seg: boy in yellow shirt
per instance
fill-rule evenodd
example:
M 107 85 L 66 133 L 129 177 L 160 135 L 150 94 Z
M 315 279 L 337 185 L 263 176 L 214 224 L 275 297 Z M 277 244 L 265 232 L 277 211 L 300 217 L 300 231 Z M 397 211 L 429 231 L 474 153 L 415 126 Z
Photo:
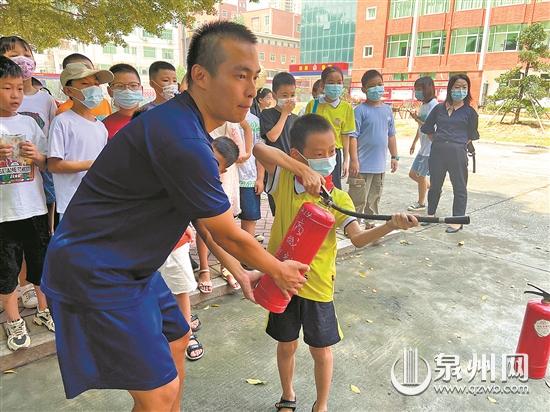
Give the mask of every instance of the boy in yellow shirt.
M 361 230 L 356 220 L 331 209 L 337 223 L 329 233 L 310 266 L 305 286 L 293 297 L 284 313 L 280 314 L 270 313 L 266 332 L 277 341 L 277 360 L 282 389 L 282 397 L 275 407 L 280 411 L 292 411 L 296 409 L 296 396 L 293 386 L 295 357 L 300 329 L 303 328 L 304 342 L 309 345 L 314 362 L 317 398 L 312 411 L 326 411 L 328 407 L 328 397 L 332 378 L 333 362 L 331 346 L 340 341 L 342 336 L 336 317 L 333 301 L 334 294 L 335 264 L 337 251 L 336 226 L 342 227 L 355 246 L 362 247 L 397 229 L 408 229 L 419 224 L 414 216 L 403 214 L 396 214 L 384 225 L 368 230 Z M 269 253 L 275 253 L 299 209 L 306 202 L 319 202 L 319 197 L 310 186 L 307 190 L 290 170 L 296 170 L 296 163 L 308 164 L 311 168 L 325 178 L 325 184 L 335 203 L 346 209 L 354 210 L 350 195 L 333 186 L 331 175 L 335 165 L 336 141 L 333 128 L 327 120 L 317 114 L 308 114 L 297 120 L 291 130 L 291 144 L 290 157 L 280 150 L 261 144 L 255 145 L 254 154 L 270 175 L 265 190 L 273 196 L 276 206 L 268 249 Z

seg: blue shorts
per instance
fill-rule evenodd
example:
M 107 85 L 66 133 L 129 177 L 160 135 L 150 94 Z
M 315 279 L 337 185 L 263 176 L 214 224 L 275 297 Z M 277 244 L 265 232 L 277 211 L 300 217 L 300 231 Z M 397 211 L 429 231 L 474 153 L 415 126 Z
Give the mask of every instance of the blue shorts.
M 411 171 L 415 172 L 418 176 L 422 176 L 425 177 L 429 175 L 429 156 L 417 155 L 415 158 L 411 167 Z
M 240 202 L 241 212 L 238 217 L 242 220 L 249 221 L 256 221 L 261 219 L 260 200 L 260 196 L 255 194 L 255 187 L 240 187 Z
M 155 271 L 149 284 L 149 289 L 140 303 L 131 307 L 109 310 L 90 309 L 74 304 L 63 303 L 53 299 L 47 299 L 56 325 L 56 340 L 57 354 L 66 395 L 70 399 L 89 389 L 151 390 L 167 384 L 177 377 L 177 371 L 170 351 L 169 342 L 174 341 L 186 335 L 189 328 L 173 296 L 159 273 Z

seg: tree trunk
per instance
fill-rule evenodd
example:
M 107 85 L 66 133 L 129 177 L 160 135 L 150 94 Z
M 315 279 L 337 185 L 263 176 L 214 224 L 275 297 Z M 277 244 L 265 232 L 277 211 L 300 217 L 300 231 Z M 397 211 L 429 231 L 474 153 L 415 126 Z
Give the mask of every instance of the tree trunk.
M 515 124 L 519 122 L 520 113 L 522 108 L 521 106 L 521 102 L 524 94 L 524 90 L 523 85 L 522 83 L 519 88 L 518 97 L 518 105 L 516 109 L 515 115 L 513 119 L 512 124 Z M 530 62 L 527 62 L 524 77 L 525 78 L 527 77 L 530 67 Z

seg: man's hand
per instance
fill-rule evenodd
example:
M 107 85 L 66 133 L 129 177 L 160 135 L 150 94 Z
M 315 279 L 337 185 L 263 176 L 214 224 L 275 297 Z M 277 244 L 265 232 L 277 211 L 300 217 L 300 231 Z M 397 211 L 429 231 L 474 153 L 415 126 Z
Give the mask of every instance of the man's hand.
M 263 275 L 260 271 L 254 270 L 249 271 L 245 271 L 245 276 L 238 275 L 234 275 L 235 279 L 237 280 L 241 287 L 244 297 L 251 301 L 255 303 L 254 294 L 253 296 L 253 291 L 256 285 L 260 279 Z
M 279 266 L 279 271 L 270 274 L 273 280 L 281 290 L 284 296 L 288 299 L 297 294 L 299 289 L 302 288 L 306 281 L 307 280 L 302 273 L 309 271 L 309 266 L 293 260 L 286 260 L 288 261 L 281 262 Z
M 11 145 L 7 144 L 0 144 L 0 159 L 5 159 L 10 158 L 13 154 L 13 148 Z
M 393 230 L 399 229 L 406 230 L 416 226 L 418 226 L 418 222 L 417 218 L 413 215 L 402 213 L 393 214 L 391 220 L 387 221 L 386 225 L 387 225 Z
M 261 195 L 261 194 L 264 190 L 264 184 L 263 180 L 257 179 L 255 183 L 254 189 L 256 195 Z
M 415 151 L 415 143 L 413 143 L 410 148 L 410 152 L 409 150 L 410 155 L 413 155 Z
M 302 180 L 302 184 L 308 193 L 315 196 L 319 196 L 321 189 L 321 185 L 325 185 L 325 180 L 323 176 L 308 167 L 310 166 L 302 165 L 304 166 L 301 171 L 298 175 Z
M 348 176 L 349 170 L 350 162 L 348 158 L 345 158 L 342 164 L 341 177 L 344 178 Z
M 391 159 L 391 164 L 390 162 L 391 169 L 391 173 L 395 173 L 397 171 L 398 167 L 398 161 L 395 159 Z
M 359 173 L 359 163 L 357 159 L 351 159 L 351 161 L 349 171 L 349 176 L 352 177 L 357 177 Z

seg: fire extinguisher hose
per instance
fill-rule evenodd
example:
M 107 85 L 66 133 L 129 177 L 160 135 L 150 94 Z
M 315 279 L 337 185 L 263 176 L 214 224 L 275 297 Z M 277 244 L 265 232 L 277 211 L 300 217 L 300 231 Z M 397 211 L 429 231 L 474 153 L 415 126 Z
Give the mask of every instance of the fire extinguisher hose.
M 321 194 L 322 200 L 325 205 L 334 209 L 346 215 L 369 220 L 381 220 L 386 221 L 391 220 L 392 216 L 390 215 L 370 215 L 344 209 L 335 204 L 327 189 L 323 185 L 322 187 Z M 419 222 L 434 223 L 457 224 L 470 224 L 470 217 L 468 216 L 435 217 L 425 216 L 415 216 Z

